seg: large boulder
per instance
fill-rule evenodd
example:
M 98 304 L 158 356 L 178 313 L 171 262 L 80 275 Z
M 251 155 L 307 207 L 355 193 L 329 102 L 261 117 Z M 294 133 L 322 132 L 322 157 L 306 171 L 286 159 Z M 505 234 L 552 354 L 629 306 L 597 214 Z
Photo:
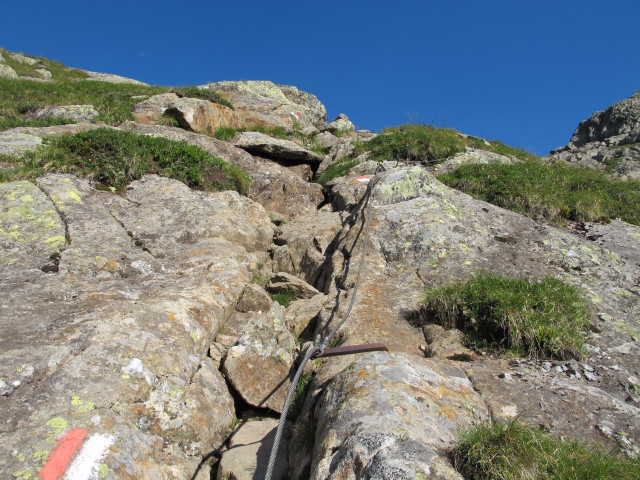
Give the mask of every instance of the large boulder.
M 581 122 L 567 145 L 551 152 L 549 158 L 554 161 L 560 161 L 600 170 L 614 178 L 627 179 L 640 179 L 640 91 L 637 91 L 629 98 L 623 100 L 602 111 L 596 112 L 587 119 Z
M 92 123 L 99 115 L 99 113 L 93 105 L 66 105 L 62 106 L 52 106 L 36 110 L 33 115 L 36 120 L 43 120 L 55 118 L 59 118 L 70 119 L 78 123 Z
M 237 392 L 246 402 L 253 406 L 270 409 L 276 412 L 281 412 L 290 384 L 290 370 L 293 364 L 295 345 L 294 338 L 287 328 L 284 319 L 284 307 L 275 302 L 269 311 L 256 317 L 256 321 L 248 328 L 246 333 L 238 339 L 237 343 L 228 350 L 223 366 L 226 377 Z
M 37 136 L 18 132 L 12 129 L 7 131 L 0 132 L 0 154 L 15 156 L 20 156 L 27 152 L 37 149 L 42 143 L 42 138 Z
M 488 410 L 469 379 L 459 367 L 449 362 L 424 359 L 405 354 L 374 353 L 364 356 L 332 380 L 322 393 L 315 408 L 315 417 L 318 423 L 310 479 L 375 478 L 406 480 L 434 478 L 463 479 L 448 461 L 448 453 L 454 445 L 459 431 L 489 418 Z
M 296 127 L 314 130 L 323 126 L 326 122 L 326 110 L 316 97 L 308 93 L 303 92 L 292 86 L 277 85 L 269 81 L 224 81 L 222 82 L 209 83 L 200 87 L 215 91 L 221 95 L 234 106 L 234 110 L 240 120 L 242 126 L 249 127 L 256 125 L 267 128 L 283 127 L 291 131 Z
M 153 96 L 135 105 L 133 111 L 136 121 L 141 123 L 154 124 L 161 122 L 163 115 L 167 115 L 177 120 L 181 127 L 188 130 L 212 134 L 220 127 L 239 127 L 239 121 L 234 111 L 230 108 L 207 100 L 192 98 L 181 98 L 174 93 L 166 93 Z
M 133 183 L 122 196 L 93 189 L 88 182 L 69 175 L 51 175 L 38 179 L 37 185 L 27 181 L 3 184 L 0 189 L 0 240 L 3 246 L 0 273 L 4 301 L 0 303 L 0 404 L 5 418 L 0 453 L 0 471 L 17 478 L 35 478 L 40 471 L 60 462 L 60 445 L 75 445 L 87 474 L 119 478 L 193 478 L 201 459 L 224 442 L 234 420 L 234 403 L 225 382 L 207 354 L 216 333 L 230 315 L 258 263 L 264 262 L 273 229 L 264 209 L 234 192 L 205 193 L 192 191 L 179 181 L 152 176 Z
M 256 155 L 281 160 L 287 160 L 297 162 L 303 162 L 319 164 L 322 160 L 322 157 L 316 153 L 308 150 L 291 141 L 276 138 L 257 132 L 242 132 L 234 142 L 234 145 Z
M 8 65 L 4 64 L 5 63 L 0 63 L 0 77 L 8 78 L 13 79 L 17 79 L 18 75 L 14 69 Z

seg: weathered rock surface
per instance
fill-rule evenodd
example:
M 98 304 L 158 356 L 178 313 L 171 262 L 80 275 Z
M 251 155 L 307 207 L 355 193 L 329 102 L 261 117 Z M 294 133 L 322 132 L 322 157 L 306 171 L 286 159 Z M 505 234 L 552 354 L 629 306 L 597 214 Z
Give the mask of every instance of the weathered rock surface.
M 258 285 L 254 284 L 248 284 L 243 292 L 236 308 L 239 312 L 265 312 L 269 310 L 273 302 L 270 297 L 264 289 Z
M 431 478 L 463 479 L 448 462 L 447 452 L 453 445 L 459 430 L 489 418 L 486 406 L 463 371 L 453 363 L 418 358 L 405 354 L 374 353 L 362 357 L 331 381 L 320 396 L 315 412 L 318 428 L 310 479 L 373 478 L 406 479 Z
M 283 127 L 293 131 L 295 125 L 305 129 L 310 127 L 321 128 L 326 122 L 326 110 L 316 97 L 308 93 L 303 92 L 292 86 L 277 85 L 268 81 L 225 81 L 205 84 L 201 87 L 212 90 L 220 94 L 234 106 L 234 110 L 240 120 L 242 126 L 249 127 L 256 125 L 267 128 Z
M 531 281 L 550 275 L 577 286 L 596 306 L 600 320 L 593 319 L 599 333 L 591 333 L 589 343 L 600 353 L 596 362 L 606 374 L 597 378 L 601 405 L 625 403 L 634 408 L 639 408 L 638 399 L 629 393 L 637 380 L 637 355 L 640 349 L 639 336 L 640 301 L 637 279 L 640 275 L 637 263 L 629 260 L 636 258 L 638 241 L 632 243 L 619 254 L 612 250 L 604 249 L 574 233 L 558 229 L 480 201 L 444 186 L 421 168 L 393 168 L 389 166 L 373 189 L 373 201 L 369 214 L 369 245 L 354 307 L 349 319 L 340 330 L 344 345 L 377 342 L 386 343 L 390 350 L 422 355 L 417 349 L 424 340 L 423 333 L 410 325 L 422 326 L 416 315 L 423 289 L 467 279 L 480 270 Z M 325 331 L 341 319 L 353 292 L 363 241 L 362 213 L 354 212 L 344 225 L 327 266 L 333 272 L 324 288 L 330 299 L 321 315 L 319 331 Z M 633 431 L 630 442 L 637 441 L 638 422 L 631 419 L 630 409 L 603 408 L 601 418 L 596 409 L 586 417 L 589 423 L 583 430 L 594 441 L 604 441 L 596 428 L 600 418 L 620 429 Z M 326 363 L 318 374 L 316 384 L 320 385 L 346 366 L 347 362 L 338 358 Z M 350 190 L 357 203 L 364 192 L 363 184 L 350 175 L 340 181 L 345 191 Z M 485 402 L 494 405 L 502 404 L 496 387 L 481 389 Z M 519 405 L 515 393 L 507 405 L 515 405 L 520 413 L 529 403 L 525 397 Z M 570 425 L 555 421 L 558 432 L 570 435 L 573 429 Z M 479 365 L 492 372 L 493 360 L 485 357 Z M 625 235 L 636 232 L 632 227 Z
M 326 260 L 326 255 L 331 244 L 342 227 L 345 215 L 338 212 L 319 212 L 309 215 L 302 215 L 279 227 L 276 231 L 275 242 L 278 246 L 273 251 L 274 270 L 285 272 L 301 277 L 309 283 L 315 285 L 320 285 L 320 278 L 324 272 L 322 266 Z
M 221 376 L 206 355 L 214 335 L 232 311 L 258 260 L 262 262 L 273 231 L 264 209 L 233 192 L 195 193 L 179 182 L 152 176 L 133 183 L 124 196 L 94 190 L 87 182 L 68 175 L 50 175 L 39 179 L 37 186 L 29 182 L 3 183 L 0 198 L 2 257 L 0 264 L 0 287 L 4 293 L 0 307 L 0 373 L 3 383 L 0 404 L 5 419 L 0 427 L 3 439 L 0 449 L 0 471 L 18 478 L 34 478 L 56 443 L 76 428 L 88 431 L 88 440 L 100 441 L 106 447 L 93 466 L 109 478 L 192 478 L 202 457 L 224 441 L 233 420 L 233 401 Z
M 160 123 L 162 115 L 167 115 L 177 120 L 182 128 L 193 131 L 214 134 L 219 127 L 236 127 L 240 126 L 238 119 L 233 110 L 228 107 L 205 100 L 193 98 L 180 98 L 174 93 L 165 93 L 154 96 L 135 105 L 133 111 L 134 116 L 138 122 L 149 124 Z
M 518 159 L 498 154 L 484 150 L 472 148 L 468 148 L 465 152 L 459 153 L 439 164 L 435 166 L 434 173 L 437 174 L 449 173 L 463 165 L 470 164 L 511 164 L 518 161 Z
M 110 83 L 121 84 L 128 84 L 149 85 L 145 83 L 134 79 L 133 79 L 113 74 L 104 73 L 82 70 L 88 76 L 87 80 L 98 81 Z
M 329 123 L 322 129 L 333 133 L 338 132 L 351 131 L 355 131 L 355 127 L 346 115 L 340 113 L 336 118 Z
M 53 106 L 39 109 L 34 112 L 34 118 L 38 120 L 42 120 L 54 118 L 61 118 L 70 119 L 78 123 L 92 123 L 99 115 L 99 113 L 93 105 L 65 105 L 63 106 Z
M 14 69 L 7 65 L 2 63 L 0 63 L 0 77 L 15 79 L 17 79 L 18 75 Z
M 238 165 L 251 174 L 253 181 L 249 189 L 248 196 L 265 207 L 267 211 L 278 212 L 287 221 L 299 215 L 315 212 L 318 206 L 324 199 L 321 185 L 308 183 L 282 166 L 272 161 L 253 156 L 245 151 L 230 144 L 205 135 L 185 131 L 177 128 L 153 125 L 146 125 L 130 122 L 126 122 L 118 128 L 141 134 L 164 137 L 175 140 L 181 140 L 200 147 L 212 154 L 219 157 L 232 164 Z
M 264 478 L 266 471 L 278 421 L 274 419 L 266 419 L 257 421 L 252 421 L 242 424 L 229 440 L 228 449 L 223 452 L 216 478 L 218 480 L 251 480 Z M 285 428 L 271 479 L 276 480 L 284 479 L 287 470 L 288 454 L 286 447 L 289 429 Z
M 581 226 L 581 231 L 587 239 L 606 249 L 616 253 L 622 258 L 631 263 L 640 266 L 640 250 L 638 246 L 640 243 L 640 227 L 635 225 L 629 224 L 618 219 L 614 219 L 607 225 L 593 222 L 587 222 Z
M 257 316 L 256 320 L 242 337 L 238 339 L 237 344 L 230 348 L 223 365 L 225 376 L 244 400 L 251 405 L 280 412 L 283 406 L 290 384 L 290 371 L 294 358 L 295 342 L 293 337 L 286 327 L 284 319 L 284 307 L 274 302 L 271 309 L 264 314 Z
M 286 291 L 293 294 L 294 298 L 303 299 L 309 299 L 319 294 L 319 291 L 309 284 L 293 275 L 283 272 L 278 272 L 273 275 L 266 286 L 267 290 L 275 292 L 282 291 Z
M 296 339 L 304 332 L 312 333 L 315 327 L 314 321 L 322 309 L 327 297 L 320 293 L 308 299 L 301 299 L 293 301 L 286 310 L 285 315 L 285 319 L 287 326 Z
M 29 151 L 35 150 L 37 148 L 42 144 L 42 138 L 34 135 L 16 132 L 15 129 L 0 132 L 0 154 L 16 156 L 20 156 Z
M 322 161 L 322 157 L 314 152 L 310 151 L 291 141 L 276 138 L 257 132 L 242 132 L 234 142 L 235 146 L 243 149 L 255 155 L 282 160 L 288 160 L 300 162 L 319 163 Z
M 586 120 L 581 122 L 567 145 L 551 152 L 549 158 L 554 161 L 561 161 L 586 167 L 601 170 L 615 178 L 626 179 L 640 179 L 640 91 L 637 91 L 629 98 L 623 100 L 602 111 L 596 112 Z

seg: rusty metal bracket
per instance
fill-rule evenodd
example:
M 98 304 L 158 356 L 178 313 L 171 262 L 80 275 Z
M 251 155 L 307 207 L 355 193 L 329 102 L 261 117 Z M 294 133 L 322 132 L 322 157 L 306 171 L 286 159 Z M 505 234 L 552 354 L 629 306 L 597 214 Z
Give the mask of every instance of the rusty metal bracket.
M 377 351 L 388 351 L 388 348 L 384 344 L 380 343 L 374 343 L 370 344 L 364 344 L 347 346 L 331 348 L 327 348 L 316 358 L 320 358 L 344 355 Z

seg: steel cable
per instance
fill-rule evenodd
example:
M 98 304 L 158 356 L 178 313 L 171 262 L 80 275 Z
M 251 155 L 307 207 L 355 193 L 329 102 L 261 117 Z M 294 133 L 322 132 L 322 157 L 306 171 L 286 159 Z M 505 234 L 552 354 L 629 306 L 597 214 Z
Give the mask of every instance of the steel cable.
M 371 204 L 371 198 L 373 189 L 378 180 L 376 176 L 381 168 L 380 164 L 374 173 L 374 178 L 370 181 L 364 196 L 363 214 L 364 234 L 363 246 L 356 279 L 349 305 L 341 321 L 321 341 L 319 336 L 316 338 L 312 347 L 308 349 L 295 374 L 290 386 L 289 391 L 284 404 L 276 431 L 270 454 L 265 480 L 271 480 L 276 460 L 280 442 L 288 411 L 302 373 L 307 362 L 317 354 L 321 355 L 324 350 L 338 330 L 345 322 L 349 316 L 354 305 L 364 263 L 365 256 L 369 235 L 368 211 Z

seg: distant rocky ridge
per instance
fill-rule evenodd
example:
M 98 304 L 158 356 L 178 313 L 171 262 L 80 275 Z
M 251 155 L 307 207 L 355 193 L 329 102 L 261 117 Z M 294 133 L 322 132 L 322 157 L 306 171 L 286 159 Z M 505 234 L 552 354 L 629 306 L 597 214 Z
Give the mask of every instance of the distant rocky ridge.
M 587 119 L 581 122 L 567 145 L 551 152 L 549 158 L 600 170 L 616 178 L 625 179 L 640 179 L 640 90 L 630 97 L 621 101 L 602 111 L 596 112 Z
M 378 177 L 367 219 L 371 232 L 353 312 L 337 338 L 344 345 L 383 341 L 391 351 L 329 358 L 313 362 L 307 369 L 308 394 L 297 402 L 298 417 L 288 425 L 274 479 L 462 479 L 448 457 L 460 429 L 489 420 L 519 418 L 561 435 L 586 438 L 632 457 L 640 453 L 640 283 L 639 227 L 616 220 L 607 225 L 585 224 L 578 230 L 555 227 L 474 199 L 439 182 L 426 167 L 366 160 L 324 186 L 309 181 L 376 134 L 356 130 L 344 114 L 327 123 L 325 107 L 311 94 L 267 81 L 226 81 L 200 86 L 223 94 L 233 108 L 201 99 L 162 94 L 136 99 L 135 120 L 107 127 L 85 117 L 70 125 L 13 128 L 0 133 L 0 152 L 18 158 L 54 137 L 105 127 L 186 142 L 245 170 L 254 178 L 246 197 L 234 192 L 194 192 L 179 181 L 148 174 L 119 193 L 101 190 L 94 182 L 61 173 L 0 184 L 0 385 L 0 471 L 5 477 L 32 480 L 53 464 L 60 444 L 82 436 L 67 472 L 84 471 L 86 478 L 127 479 L 261 479 L 294 362 L 305 341 L 335 325 L 355 293 L 357 263 L 363 248 L 363 196 L 370 179 Z M 532 281 L 551 275 L 580 288 L 593 304 L 594 318 L 585 360 L 502 359 L 464 348 L 460 332 L 422 323 L 417 318 L 423 289 L 466 279 L 481 269 Z M 604 115 L 576 139 L 568 153 L 598 142 L 629 146 L 637 127 L 636 94 L 614 114 Z M 518 159 L 470 148 L 437 166 L 441 172 L 465 163 L 512 163 Z M 227 142 L 211 136 L 219 127 L 242 128 Z M 287 141 L 250 128 L 279 128 L 292 134 Z M 284 290 L 293 297 L 286 308 L 271 297 Z M 180 126 L 164 124 L 168 113 Z

